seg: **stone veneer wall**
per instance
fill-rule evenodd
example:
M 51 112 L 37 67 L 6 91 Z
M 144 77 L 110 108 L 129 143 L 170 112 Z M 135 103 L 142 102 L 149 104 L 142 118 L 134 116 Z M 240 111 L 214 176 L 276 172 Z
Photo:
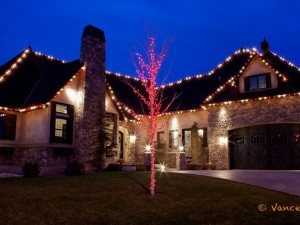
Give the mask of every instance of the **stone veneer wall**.
M 99 127 L 99 121 L 101 121 L 101 115 L 104 115 L 105 111 L 105 96 L 106 92 L 105 83 L 105 39 L 103 31 L 90 25 L 89 25 L 84 28 L 81 41 L 81 56 L 80 60 L 85 63 L 86 71 L 83 83 L 82 96 L 83 96 L 82 105 L 83 108 L 75 113 L 75 128 L 76 126 L 74 145 L 76 154 L 79 159 L 85 163 L 89 160 L 89 154 L 98 143 L 95 143 L 94 135 Z
M 68 162 L 73 158 L 73 153 L 69 156 L 58 156 L 54 155 L 53 151 L 54 147 L 44 147 L 33 147 L 19 148 L 15 148 L 14 153 L 11 157 L 0 155 L 0 173 L 4 172 L 21 173 L 22 171 L 22 166 L 27 162 L 38 162 L 41 166 L 41 175 L 63 174 Z
M 300 123 L 300 97 L 286 97 L 284 98 L 277 98 L 272 100 L 252 101 L 241 103 L 234 103 L 223 106 L 216 106 L 208 108 L 208 134 L 209 156 L 210 162 L 216 164 L 218 169 L 229 169 L 229 153 L 228 144 L 221 144 L 219 138 L 223 138 L 228 136 L 228 130 L 249 126 L 262 124 L 281 123 Z

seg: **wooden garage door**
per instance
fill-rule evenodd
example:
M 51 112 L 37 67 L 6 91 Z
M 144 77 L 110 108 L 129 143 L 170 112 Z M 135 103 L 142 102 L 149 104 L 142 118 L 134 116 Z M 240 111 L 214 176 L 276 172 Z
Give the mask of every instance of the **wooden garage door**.
M 260 125 L 236 129 L 229 131 L 230 169 L 277 169 L 281 170 L 286 169 L 300 169 L 300 124 L 268 124 L 266 125 Z

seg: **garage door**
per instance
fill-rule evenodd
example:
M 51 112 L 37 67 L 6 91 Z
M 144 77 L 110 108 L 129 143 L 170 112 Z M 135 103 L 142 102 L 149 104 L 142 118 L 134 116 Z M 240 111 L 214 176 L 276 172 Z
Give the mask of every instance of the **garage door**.
M 236 129 L 229 131 L 230 169 L 276 169 L 280 170 L 289 169 L 300 169 L 300 124 L 267 124 L 265 125 L 260 125 Z

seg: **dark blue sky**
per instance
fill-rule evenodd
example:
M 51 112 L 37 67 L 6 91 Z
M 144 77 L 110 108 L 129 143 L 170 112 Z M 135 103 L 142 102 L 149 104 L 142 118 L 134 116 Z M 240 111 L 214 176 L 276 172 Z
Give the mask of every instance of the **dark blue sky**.
M 269 41 L 271 50 L 300 66 L 300 1 L 294 0 L 253 0 L 249 1 L 237 0 L 176 0 L 172 1 L 166 0 L 84 0 L 61 1 L 57 0 L 45 1 L 28 1 L 2 0 L 0 18 L 0 65 L 26 48 L 30 43 L 33 49 L 52 56 L 69 61 L 79 58 L 80 40 L 84 26 L 91 24 L 104 30 L 107 42 L 107 70 L 135 76 L 131 55 L 139 42 L 145 42 L 145 23 L 149 30 L 158 30 L 160 40 L 167 38 L 173 40 L 165 62 L 165 71 L 171 66 L 167 82 L 176 81 L 187 76 L 209 72 L 228 56 L 241 47 L 247 48 L 260 47 L 260 43 L 264 37 Z

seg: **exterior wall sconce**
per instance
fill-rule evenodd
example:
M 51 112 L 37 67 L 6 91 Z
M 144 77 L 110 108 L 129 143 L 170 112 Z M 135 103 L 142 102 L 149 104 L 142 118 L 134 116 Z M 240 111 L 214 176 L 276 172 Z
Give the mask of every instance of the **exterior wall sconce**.
M 132 134 L 134 135 L 130 135 L 129 138 L 129 142 L 132 144 L 134 144 L 136 140 L 136 135 Z
M 179 146 L 179 148 L 178 148 L 180 153 L 183 153 L 184 151 L 184 146 Z
M 146 153 L 150 153 L 151 151 L 151 146 L 150 145 L 146 145 L 145 147 Z
M 226 137 L 219 137 L 219 144 L 222 145 L 226 145 L 228 142 L 228 138 Z

